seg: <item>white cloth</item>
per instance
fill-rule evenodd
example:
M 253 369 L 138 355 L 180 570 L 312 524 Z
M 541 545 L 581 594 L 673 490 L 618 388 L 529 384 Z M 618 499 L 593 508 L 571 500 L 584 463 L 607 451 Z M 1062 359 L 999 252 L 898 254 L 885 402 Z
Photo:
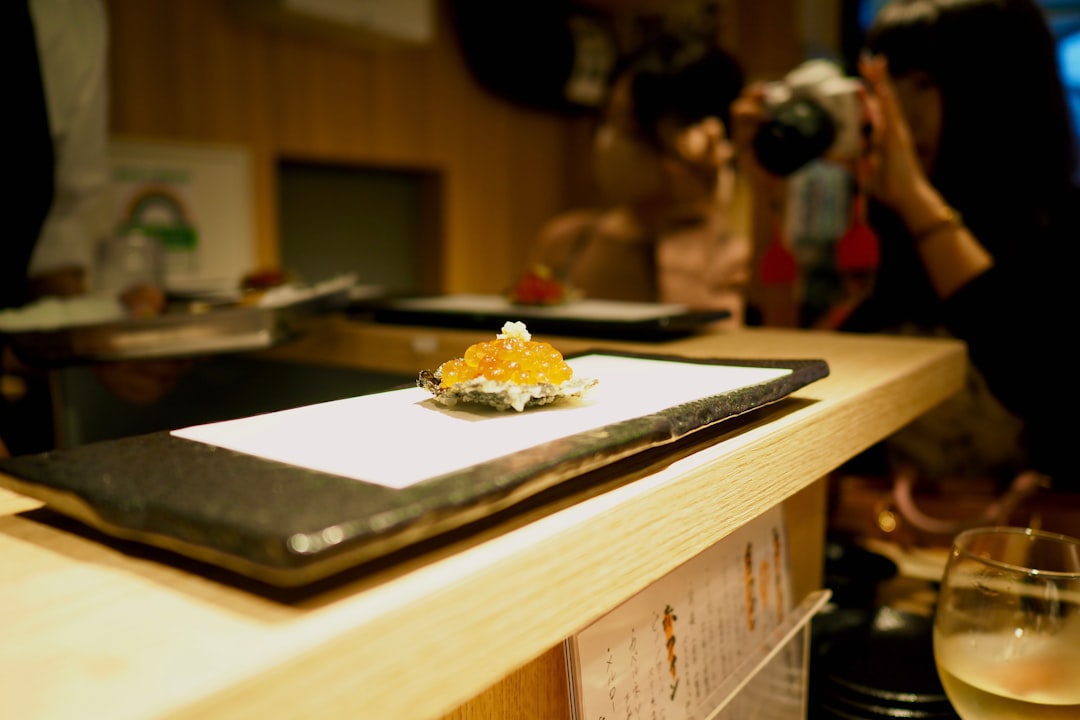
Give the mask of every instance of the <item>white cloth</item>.
M 30 274 L 35 275 L 73 264 L 88 270 L 92 257 L 93 245 L 88 220 L 103 201 L 109 180 L 107 146 L 107 60 L 108 26 L 106 14 L 100 0 L 30 0 L 30 8 L 35 27 L 56 160 L 55 197 L 31 259 Z

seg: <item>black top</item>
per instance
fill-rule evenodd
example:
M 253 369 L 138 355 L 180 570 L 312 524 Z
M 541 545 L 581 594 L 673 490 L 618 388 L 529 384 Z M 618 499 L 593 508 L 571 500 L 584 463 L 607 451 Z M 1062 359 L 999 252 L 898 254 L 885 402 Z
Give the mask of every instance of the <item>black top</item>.
M 1071 280 L 1070 245 L 1080 241 L 1080 190 L 1072 186 L 1057 198 L 1044 198 L 1040 208 L 1002 206 L 961 209 L 965 223 L 994 256 L 994 267 L 944 301 L 937 300 L 923 269 L 914 243 L 897 218 L 883 207 L 873 207 L 872 221 L 881 239 L 882 259 L 872 295 L 849 317 L 844 329 L 862 332 L 894 331 L 903 328 L 927 334 L 942 331 L 966 342 L 973 367 L 979 371 L 993 395 L 1023 422 L 1023 438 L 1029 466 L 1053 476 L 1055 489 L 1080 490 L 1080 479 L 1072 449 L 1069 415 L 1079 407 L 1075 373 L 1068 371 L 1074 337 L 1075 281 Z
M 17 201 L 9 208 L 11 213 L 0 259 L 0 308 L 18 306 L 25 303 L 29 262 L 43 224 L 53 200 L 54 188 L 54 155 L 36 39 L 27 0 L 14 0 L 0 4 L 6 10 L 2 26 L 9 28 L 7 44 L 11 53 L 11 68 L 26 70 L 12 73 L 13 81 L 9 92 L 10 102 L 8 106 L 20 110 L 7 117 L 13 146 L 9 150 L 8 167 L 13 177 L 21 178 L 16 185 Z

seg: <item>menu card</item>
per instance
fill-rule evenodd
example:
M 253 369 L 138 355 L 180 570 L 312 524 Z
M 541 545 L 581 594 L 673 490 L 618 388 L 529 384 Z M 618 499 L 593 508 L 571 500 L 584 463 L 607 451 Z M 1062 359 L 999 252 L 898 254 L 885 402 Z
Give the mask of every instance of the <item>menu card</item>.
M 572 711 L 575 720 L 691 720 L 710 717 L 747 681 L 748 671 L 774 656 L 805 619 L 792 602 L 788 544 L 782 505 L 751 522 L 659 580 L 566 641 Z M 789 686 L 771 688 L 768 693 L 792 698 L 797 705 L 802 696 L 802 653 L 795 647 L 794 664 L 773 681 Z

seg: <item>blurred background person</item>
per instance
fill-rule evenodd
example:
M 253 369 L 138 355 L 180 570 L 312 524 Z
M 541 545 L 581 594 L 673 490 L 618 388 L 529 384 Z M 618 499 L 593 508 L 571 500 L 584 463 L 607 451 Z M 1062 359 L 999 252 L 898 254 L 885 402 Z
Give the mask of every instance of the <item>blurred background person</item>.
M 84 0 L 14 0 L 6 4 L 11 45 L 17 57 L 13 61 L 16 93 L 9 119 L 14 127 L 13 168 L 20 181 L 15 184 L 12 229 L 0 250 L 0 308 L 18 307 L 46 295 L 72 296 L 85 292 L 85 272 L 91 260 L 92 246 L 85 232 L 85 214 L 107 186 L 107 123 L 106 68 L 107 24 L 101 4 Z M 0 453 L 39 450 L 52 433 L 46 378 L 22 365 L 8 347 L 2 349 L 5 392 L 0 393 Z
M 728 136 L 730 104 L 743 88 L 743 71 L 734 56 L 699 39 L 665 34 L 651 40 L 617 64 L 592 145 L 593 174 L 603 206 L 575 209 L 552 218 L 541 228 L 528 261 L 528 270 L 540 269 L 589 298 L 683 304 L 693 309 L 730 310 L 730 318 L 720 322 L 725 327 L 743 324 L 751 248 L 748 236 L 732 231 L 732 205 L 736 188 L 732 144 Z
M 879 467 L 930 480 L 967 476 L 994 478 L 1004 486 L 1023 469 L 1039 470 L 1057 489 L 1080 490 L 1069 431 L 1060 413 L 1076 398 L 1076 383 L 1055 379 L 1054 366 L 1069 355 L 1068 308 L 1075 307 L 1065 255 L 1080 236 L 1080 191 L 1076 184 L 1077 154 L 1053 38 L 1040 8 L 1030 0 L 891 0 L 879 11 L 866 36 L 866 50 L 858 66 L 867 88 L 865 108 L 872 127 L 860 166 L 870 198 L 869 222 L 880 242 L 880 261 L 862 295 L 840 316 L 839 330 L 950 336 L 966 341 L 971 362 L 966 392 L 884 444 Z M 749 88 L 735 105 L 738 143 L 746 147 L 767 114 L 760 87 Z M 780 180 L 756 168 L 751 177 L 764 181 L 764 199 Z
M 69 297 L 85 294 L 89 283 L 87 273 L 92 266 L 94 245 L 88 229 L 90 216 L 98 209 L 109 184 L 107 94 L 108 23 L 100 0 L 14 0 L 5 4 L 16 77 L 9 127 L 14 127 L 11 167 L 19 180 L 15 185 L 11 228 L 0 248 L 0 309 L 17 308 L 47 296 Z M 4 383 L 0 395 L 0 454 L 19 454 L 50 449 L 54 438 L 50 394 L 46 371 L 25 365 L 8 347 L 0 347 Z M 152 403 L 171 388 L 189 364 L 188 360 L 112 363 L 98 366 L 96 376 L 117 396 L 136 404 Z M 161 287 L 130 287 L 121 298 L 128 311 L 138 317 L 162 312 L 166 298 Z
M 85 272 L 92 258 L 92 245 L 86 231 L 86 215 L 101 201 L 108 185 L 107 139 L 107 23 L 103 7 L 94 0 L 17 0 L 8 4 L 13 43 L 20 53 L 16 66 L 22 102 L 11 105 L 19 111 L 10 115 L 16 131 L 13 155 L 21 180 L 16 187 L 15 230 L 4 244 L 3 282 L 0 286 L 0 307 L 16 307 L 42 295 L 78 295 L 86 290 Z

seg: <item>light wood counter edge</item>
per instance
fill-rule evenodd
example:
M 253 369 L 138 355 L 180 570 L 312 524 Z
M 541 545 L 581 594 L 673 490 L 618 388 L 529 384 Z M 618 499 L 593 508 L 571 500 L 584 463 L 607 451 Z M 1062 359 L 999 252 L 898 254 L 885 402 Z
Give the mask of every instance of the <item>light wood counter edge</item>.
M 805 489 L 847 459 L 909 422 L 960 388 L 964 370 L 963 346 L 946 341 L 803 335 L 770 332 L 742 334 L 726 348 L 710 338 L 686 340 L 677 346 L 685 354 L 755 357 L 768 348 L 788 347 L 795 357 L 825 357 L 834 373 L 795 395 L 805 403 L 672 462 L 642 467 L 631 482 L 460 549 L 381 582 L 345 587 L 311 607 L 280 606 L 159 563 L 118 560 L 89 541 L 49 538 L 50 542 L 79 544 L 83 564 L 136 565 L 107 579 L 129 586 L 119 602 L 140 603 L 140 615 L 162 610 L 159 622 L 185 625 L 192 634 L 209 607 L 218 630 L 200 649 L 236 655 L 235 643 L 254 635 L 269 641 L 260 658 L 245 657 L 224 677 L 190 666 L 192 690 L 182 701 L 160 706 L 160 717 L 193 718 L 331 717 L 430 718 L 447 713 L 558 645 L 561 640 L 768 508 Z M 114 717 L 128 717 L 133 707 L 121 695 L 145 690 L 125 685 L 121 676 L 110 694 Z M 174 585 L 188 587 L 188 600 L 162 602 L 162 589 Z M 130 663 L 150 650 L 136 638 L 123 638 Z M 36 717 L 32 712 L 19 712 L 20 697 L 7 697 L 17 717 Z M 89 619 L 66 617 L 74 633 Z M 63 614 L 62 608 L 54 605 L 41 612 Z

